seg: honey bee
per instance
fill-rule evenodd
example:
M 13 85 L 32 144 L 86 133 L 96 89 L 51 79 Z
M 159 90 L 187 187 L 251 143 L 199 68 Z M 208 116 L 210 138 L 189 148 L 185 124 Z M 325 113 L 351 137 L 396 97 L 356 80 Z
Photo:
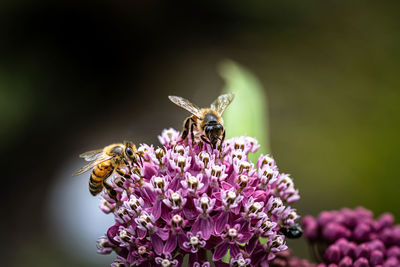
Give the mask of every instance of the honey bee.
M 85 152 L 79 156 L 90 162 L 76 171 L 72 176 L 77 176 L 93 169 L 89 181 L 89 190 L 92 195 L 95 196 L 101 192 L 105 187 L 111 198 L 115 195 L 115 192 L 112 187 L 112 186 L 107 183 L 107 179 L 112 175 L 115 170 L 118 171 L 119 168 L 123 166 L 129 166 L 130 161 L 138 166 L 138 157 L 141 161 L 141 157 L 137 153 L 135 145 L 131 142 L 124 142 L 124 144 L 120 143 L 109 145 L 101 149 Z
M 204 142 L 211 145 L 214 150 L 218 141 L 220 141 L 220 149 L 225 138 L 225 130 L 223 126 L 223 120 L 221 116 L 230 103 L 234 100 L 234 93 L 220 95 L 210 106 L 210 108 L 199 108 L 188 100 L 177 96 L 169 96 L 169 99 L 175 104 L 183 108 L 192 113 L 192 116 L 186 118 L 183 124 L 183 129 L 181 137 L 184 141 L 190 132 L 192 141 L 194 143 L 194 136 L 199 137 Z

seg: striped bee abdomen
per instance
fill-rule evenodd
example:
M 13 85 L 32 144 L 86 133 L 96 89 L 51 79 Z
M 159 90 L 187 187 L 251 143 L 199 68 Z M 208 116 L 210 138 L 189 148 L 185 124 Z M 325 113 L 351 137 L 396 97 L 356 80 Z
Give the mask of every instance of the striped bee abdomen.
M 101 163 L 95 166 L 92 171 L 89 182 L 89 189 L 90 193 L 94 196 L 98 194 L 102 191 L 104 186 L 103 183 L 112 173 L 114 169 L 111 163 L 111 159 Z

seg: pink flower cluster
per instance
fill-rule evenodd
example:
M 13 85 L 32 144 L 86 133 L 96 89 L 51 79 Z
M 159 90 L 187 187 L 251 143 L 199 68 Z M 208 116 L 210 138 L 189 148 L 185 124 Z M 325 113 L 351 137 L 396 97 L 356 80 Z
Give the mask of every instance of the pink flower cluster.
M 307 260 L 292 256 L 289 248 L 288 250 L 282 251 L 276 254 L 276 256 L 273 260 L 269 262 L 269 267 L 316 267 L 317 265 L 313 263 L 311 263 Z
M 322 267 L 328 266 L 331 267 L 367 267 L 371 266 L 394 267 L 400 266 L 400 225 L 394 225 L 394 219 L 392 215 L 388 213 L 381 215 L 378 219 L 374 220 L 372 211 L 359 207 L 353 210 L 344 208 L 339 211 L 323 211 L 316 219 L 311 216 L 305 216 L 303 220 L 303 227 L 305 236 L 311 244 L 315 250 L 321 252 L 319 256 L 325 263 L 317 266 Z
M 280 173 L 273 158 L 267 155 L 261 155 L 255 165 L 248 160 L 248 154 L 255 151 L 260 147 L 255 138 L 246 137 L 233 138 L 225 141 L 221 150 L 213 150 L 207 145 L 194 144 L 182 142 L 178 132 L 169 128 L 159 137 L 162 147 L 157 148 L 142 144 L 138 149 L 144 160 L 139 174 L 132 166 L 122 169 L 124 175 L 116 175 L 112 183 L 116 196 L 112 198 L 103 192 L 101 208 L 105 213 L 114 213 L 116 223 L 108 229 L 107 234 L 98 241 L 98 253 L 108 254 L 115 250 L 117 258 L 110 266 L 160 266 L 165 267 L 180 266 L 186 254 L 189 258 L 189 266 L 201 267 L 210 266 L 211 259 L 217 266 L 268 266 L 268 262 L 274 258 L 276 253 L 287 249 L 284 236 L 278 233 L 280 228 L 294 225 L 298 216 L 295 210 L 288 205 L 298 200 L 299 196 L 289 175 Z M 221 260 L 229 250 L 231 263 L 225 263 Z M 260 238 L 266 241 L 260 243 Z

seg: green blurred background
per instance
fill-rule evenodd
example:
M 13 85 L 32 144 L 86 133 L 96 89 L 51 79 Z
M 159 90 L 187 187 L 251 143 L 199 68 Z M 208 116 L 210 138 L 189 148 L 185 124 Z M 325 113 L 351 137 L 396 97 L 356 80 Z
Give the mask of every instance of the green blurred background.
M 263 100 L 268 96 L 268 107 L 264 112 L 264 121 L 269 121 L 269 131 L 259 138 L 266 143 L 269 134 L 269 146 L 281 170 L 291 174 L 303 198 L 296 204 L 300 214 L 316 214 L 322 210 L 363 205 L 378 214 L 387 211 L 394 213 L 398 222 L 400 123 L 400 21 L 398 17 L 400 1 L 192 1 L 84 1 L 6 1 L 0 2 L 0 140 L 3 190 L 1 196 L 3 205 L 1 254 L 2 266 L 104 266 L 110 263 L 112 259 L 99 255 L 80 254 L 73 249 L 84 243 L 81 232 L 74 232 L 73 223 L 86 224 L 88 228 L 102 220 L 83 212 L 77 215 L 73 212 L 87 208 L 95 211 L 99 203 L 88 194 L 86 177 L 71 178 L 70 174 L 83 163 L 76 158 L 79 153 L 126 139 L 158 145 L 157 135 L 166 127 L 180 128 L 185 114 L 168 101 L 167 94 L 180 95 L 203 107 L 212 102 L 226 85 L 218 67 L 226 59 L 232 60 L 254 75 L 265 90 Z M 303 241 L 289 242 L 297 255 L 308 256 Z M 93 242 L 86 246 L 86 251 L 95 251 L 95 236 Z M 82 183 L 77 191 L 67 183 Z M 232 105 L 231 109 L 240 109 L 246 112 L 248 108 Z M 100 229 L 98 236 L 106 231 L 107 222 Z

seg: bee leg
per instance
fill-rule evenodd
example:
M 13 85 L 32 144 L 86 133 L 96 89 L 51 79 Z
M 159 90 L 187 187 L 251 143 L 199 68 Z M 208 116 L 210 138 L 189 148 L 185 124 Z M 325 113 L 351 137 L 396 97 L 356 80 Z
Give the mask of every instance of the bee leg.
M 192 148 L 194 145 L 194 140 L 195 142 L 194 137 L 194 126 L 196 126 L 198 125 L 194 122 L 193 121 L 190 128 L 192 143 Z
M 222 135 L 222 139 L 220 140 L 219 151 L 220 153 L 220 157 L 222 154 L 222 146 L 225 139 L 225 130 L 224 130 Z
M 202 141 L 212 146 L 212 144 L 206 139 L 204 135 L 203 135 L 200 137 Z
M 130 178 L 129 174 L 128 174 L 120 169 L 119 168 L 115 170 L 119 175 L 126 179 L 129 179 Z
M 186 139 L 188 134 L 189 134 L 189 129 L 190 125 L 191 117 L 188 117 L 184 122 L 183 130 L 181 135 L 181 139 L 184 140 Z
M 111 185 L 109 185 L 104 179 L 103 184 L 103 185 L 106 190 L 108 194 L 112 199 L 116 200 L 117 193 L 113 188 Z
M 135 174 L 141 178 L 143 178 L 141 174 L 141 169 L 137 167 L 134 168 L 130 171 L 132 172 L 130 173 Z
M 143 167 L 143 156 L 141 155 L 139 155 L 140 162 L 142 167 Z
M 137 160 L 138 157 L 139 159 L 141 164 L 140 165 L 143 166 L 143 156 L 141 154 L 137 154 L 138 156 L 133 159 L 133 163 L 138 166 L 139 166 L 138 158 Z

